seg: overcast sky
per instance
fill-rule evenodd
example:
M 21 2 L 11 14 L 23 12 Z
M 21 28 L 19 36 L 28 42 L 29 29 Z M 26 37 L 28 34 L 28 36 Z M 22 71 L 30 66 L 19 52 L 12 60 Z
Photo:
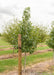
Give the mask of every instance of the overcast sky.
M 31 8 L 31 19 L 32 23 L 37 24 L 37 23 L 42 24 L 46 26 L 49 25 L 50 28 L 51 22 L 52 21 L 54 20 L 54 0 L 0 0 L 0 32 L 1 32 L 4 30 L 2 29 L 5 25 L 5 23 L 12 19 L 14 18 L 12 17 L 17 17 L 20 21 L 23 13 L 24 8 L 29 7 Z

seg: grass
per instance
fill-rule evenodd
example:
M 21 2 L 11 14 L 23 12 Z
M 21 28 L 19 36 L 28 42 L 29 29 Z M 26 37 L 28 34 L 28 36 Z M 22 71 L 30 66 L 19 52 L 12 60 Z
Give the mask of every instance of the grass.
M 38 73 L 38 75 L 54 75 L 54 73 Z
M 42 47 L 37 47 L 37 51 L 38 50 L 50 49 L 50 47 L 46 46 Z
M 40 61 L 44 61 L 44 60 L 52 58 L 53 52 L 50 52 L 41 54 L 35 55 L 33 55 L 27 56 L 26 60 L 27 59 L 26 65 L 28 65 L 40 62 Z M 13 59 L 0 60 L 0 72 L 4 72 L 6 70 L 12 70 L 16 67 L 18 66 L 18 58 L 11 58 Z M 22 59 L 22 64 L 24 64 L 24 56 Z
M 0 55 L 12 54 L 13 54 L 13 50 L 9 50 L 5 51 L 0 51 Z M 14 50 L 14 53 L 17 53 L 17 50 Z
M 5 41 L 3 37 L 0 37 L 0 46 L 4 46 L 5 44 L 5 46 L 10 45 L 9 43 Z

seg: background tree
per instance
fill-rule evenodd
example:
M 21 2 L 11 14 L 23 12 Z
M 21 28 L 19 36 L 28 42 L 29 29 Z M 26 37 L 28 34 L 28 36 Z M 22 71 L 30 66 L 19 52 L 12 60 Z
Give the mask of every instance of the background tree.
M 52 25 L 52 28 L 50 34 L 49 40 L 47 42 L 48 46 L 52 48 L 54 52 L 54 25 Z
M 45 42 L 47 38 L 47 28 L 46 27 L 37 25 L 38 26 L 33 26 L 33 31 L 32 35 L 35 40 L 34 42 L 36 42 L 36 46 L 40 43 Z
M 6 41 L 10 43 L 14 48 L 18 48 L 18 40 L 17 42 L 18 38 L 18 35 L 20 31 L 19 28 L 19 21 L 16 19 L 14 19 L 13 22 L 8 22 L 4 30 L 3 35 Z
M 50 36 L 47 42 L 48 46 L 52 48 L 53 50 L 53 63 L 54 61 L 54 22 L 52 22 L 52 28 L 49 36 Z

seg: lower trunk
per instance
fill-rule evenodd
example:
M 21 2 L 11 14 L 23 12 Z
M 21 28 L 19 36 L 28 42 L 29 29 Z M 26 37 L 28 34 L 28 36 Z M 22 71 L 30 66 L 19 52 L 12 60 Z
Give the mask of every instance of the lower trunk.
M 26 69 L 26 51 L 25 53 L 25 57 L 24 68 L 24 73 L 26 71 L 25 67 Z

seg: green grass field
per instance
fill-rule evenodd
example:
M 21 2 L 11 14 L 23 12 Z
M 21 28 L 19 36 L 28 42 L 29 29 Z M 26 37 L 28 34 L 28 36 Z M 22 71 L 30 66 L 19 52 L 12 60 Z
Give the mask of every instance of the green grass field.
M 27 56 L 26 61 L 27 59 L 26 65 L 36 64 L 36 63 L 44 61 L 52 58 L 53 54 L 53 52 L 50 52 L 41 54 L 35 55 L 33 55 Z M 13 59 L 0 60 L 0 72 L 4 72 L 6 70 L 12 70 L 16 67 L 18 66 L 18 58 L 11 58 Z M 22 59 L 22 64 L 24 64 L 24 56 Z
M 47 46 L 43 46 L 45 47 L 37 47 L 37 50 L 40 50 L 51 49 Z
M 0 37 L 0 46 L 4 46 L 11 45 L 9 43 L 5 41 L 3 37 Z

